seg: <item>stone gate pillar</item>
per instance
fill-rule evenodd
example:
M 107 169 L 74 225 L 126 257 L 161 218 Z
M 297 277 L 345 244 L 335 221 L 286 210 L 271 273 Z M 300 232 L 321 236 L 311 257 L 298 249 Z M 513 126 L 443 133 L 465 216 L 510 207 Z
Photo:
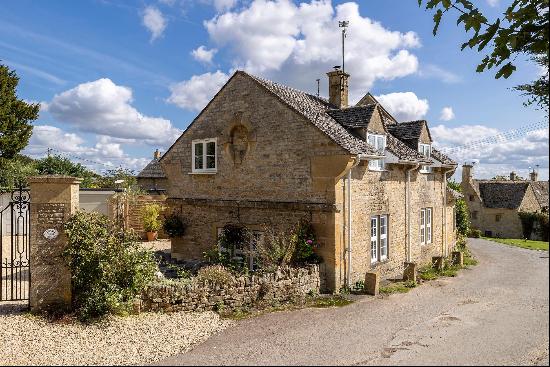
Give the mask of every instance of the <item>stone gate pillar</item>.
M 64 223 L 79 209 L 79 185 L 82 179 L 66 176 L 49 175 L 28 178 L 31 199 L 30 212 L 30 278 L 31 282 L 30 291 L 30 306 L 32 312 L 36 312 L 52 310 L 68 310 L 71 305 L 71 275 L 61 254 L 67 245 L 67 239 L 64 230 Z

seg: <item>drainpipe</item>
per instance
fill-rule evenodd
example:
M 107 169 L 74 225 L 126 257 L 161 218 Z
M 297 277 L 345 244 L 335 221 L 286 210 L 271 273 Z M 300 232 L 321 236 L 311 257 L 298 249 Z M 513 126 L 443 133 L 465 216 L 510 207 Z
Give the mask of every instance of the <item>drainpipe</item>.
M 407 239 L 406 242 L 406 261 L 411 262 L 411 231 L 410 208 L 410 172 L 416 169 L 421 165 L 417 164 L 406 170 L 406 190 L 405 194 L 406 198 L 405 202 L 406 222 L 407 229 L 406 234 Z
M 443 242 L 442 240 L 443 246 L 443 256 L 448 256 L 447 235 L 447 206 L 446 208 L 447 200 L 447 173 L 451 172 L 453 170 L 451 169 L 447 170 L 445 170 L 443 174 Z
M 352 200 L 351 183 L 351 175 L 353 168 L 357 167 L 360 161 L 359 155 L 357 156 L 354 163 L 350 168 L 347 173 L 347 189 L 348 193 L 347 198 L 347 241 L 348 245 L 347 252 L 347 269 L 346 284 L 349 288 L 351 282 L 350 281 L 351 274 L 352 254 L 352 235 L 351 204 Z

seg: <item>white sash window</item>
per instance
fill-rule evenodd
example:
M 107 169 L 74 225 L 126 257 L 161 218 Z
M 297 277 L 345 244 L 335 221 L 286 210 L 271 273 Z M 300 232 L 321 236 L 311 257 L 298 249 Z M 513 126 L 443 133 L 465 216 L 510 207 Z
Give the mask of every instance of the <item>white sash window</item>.
M 431 157 L 431 145 L 429 144 L 419 144 L 419 151 L 424 157 L 429 158 Z M 425 173 L 429 173 L 432 171 L 431 167 L 427 165 L 422 165 L 424 166 L 421 166 L 420 172 Z
M 192 143 L 192 173 L 215 173 L 217 169 L 217 139 L 212 139 L 194 140 Z
M 421 245 L 428 244 L 432 243 L 432 208 L 422 208 L 420 212 L 420 241 Z
M 371 263 L 377 262 L 378 258 L 378 218 L 379 217 L 375 216 L 371 218 Z
M 377 215 L 371 217 L 371 263 L 374 263 L 386 260 L 388 257 L 388 215 Z
M 367 141 L 370 145 L 374 147 L 376 151 L 383 154 L 385 153 L 386 141 L 386 136 L 377 134 L 372 134 L 368 133 L 367 136 Z M 370 170 L 384 170 L 385 166 L 384 159 L 374 159 L 369 161 L 368 165 Z

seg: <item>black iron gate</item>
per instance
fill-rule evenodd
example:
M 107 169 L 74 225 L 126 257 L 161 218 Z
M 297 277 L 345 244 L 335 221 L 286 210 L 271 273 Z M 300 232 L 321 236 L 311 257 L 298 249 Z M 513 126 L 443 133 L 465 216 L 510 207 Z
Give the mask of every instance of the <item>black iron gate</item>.
M 28 189 L 20 188 L 7 193 L 0 193 L 0 259 L 1 263 L 0 292 L 0 301 L 14 301 L 29 300 L 30 280 L 30 270 L 29 266 L 30 254 L 30 195 Z

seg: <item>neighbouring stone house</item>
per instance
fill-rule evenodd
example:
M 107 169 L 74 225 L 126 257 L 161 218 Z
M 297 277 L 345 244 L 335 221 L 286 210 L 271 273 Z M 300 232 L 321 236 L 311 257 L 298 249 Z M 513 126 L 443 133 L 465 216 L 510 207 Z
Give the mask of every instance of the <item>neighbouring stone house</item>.
M 522 225 L 518 213 L 522 211 L 529 212 L 537 212 L 548 211 L 548 181 L 538 181 L 538 174 L 534 170 L 530 175 L 530 180 L 520 180 L 514 172 L 510 172 L 510 179 L 480 180 L 473 178 L 473 165 L 463 165 L 461 188 L 469 210 L 472 227 L 480 230 L 483 235 L 491 237 L 514 238 L 523 238 Z
M 142 189 L 151 194 L 164 194 L 166 190 L 167 186 L 167 179 L 165 175 L 159 162 L 161 155 L 160 151 L 156 150 L 154 153 L 153 158 L 138 174 L 136 177 L 138 186 Z
M 232 76 L 160 160 L 167 182 L 168 205 L 188 223 L 186 236 L 172 240 L 172 256 L 181 259 L 197 259 L 216 244 L 219 231 L 227 224 L 241 225 L 260 233 L 268 226 L 281 231 L 291 228 L 302 218 L 313 223 L 321 247 L 315 250 L 325 259 L 321 267 L 323 288 L 331 291 L 365 278 L 365 272 L 377 271 L 384 277 L 401 276 L 405 262 L 425 262 L 433 256 L 446 255 L 455 242 L 454 207 L 456 193 L 447 189 L 446 180 L 456 170 L 456 163 L 432 147 L 432 140 L 426 120 L 399 123 L 368 93 L 356 106 L 348 106 L 348 74 L 337 70 L 329 72 L 329 101 L 239 70 Z

